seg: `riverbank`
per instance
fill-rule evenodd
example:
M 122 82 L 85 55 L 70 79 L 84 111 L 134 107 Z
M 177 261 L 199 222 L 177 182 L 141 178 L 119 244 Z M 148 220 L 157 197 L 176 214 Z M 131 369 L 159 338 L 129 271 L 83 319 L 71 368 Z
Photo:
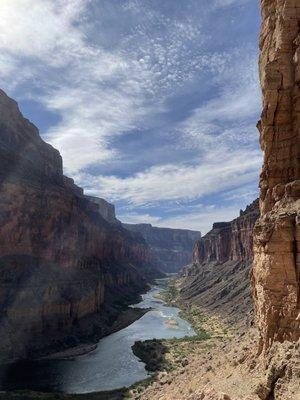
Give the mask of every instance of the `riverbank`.
M 212 351 L 219 346 L 227 344 L 235 336 L 235 331 L 233 327 L 228 325 L 217 316 L 208 314 L 202 308 L 192 304 L 187 304 L 180 301 L 180 293 L 177 278 L 171 278 L 163 291 L 156 296 L 170 306 L 181 308 L 179 314 L 181 318 L 189 322 L 195 331 L 195 335 L 176 339 L 170 339 L 138 341 L 132 347 L 134 354 L 145 363 L 145 367 L 152 375 L 151 379 L 136 385 L 130 389 L 130 399 L 143 399 L 148 391 L 152 393 L 152 388 L 160 388 L 165 385 L 169 385 L 187 370 L 195 354 L 201 354 L 203 362 L 211 359 Z M 210 370 L 210 365 L 207 365 L 208 371 Z
M 172 279 L 164 293 L 164 298 L 168 303 L 181 308 L 180 316 L 191 323 L 197 334 L 193 337 L 174 340 L 136 342 L 134 351 L 147 365 L 147 369 L 153 373 L 151 380 L 135 385 L 130 391 L 129 398 L 135 400 L 269 400 L 274 398 L 274 387 L 280 393 L 278 398 L 286 400 L 300 400 L 300 357 L 300 342 L 292 344 L 288 342 L 276 345 L 266 359 L 257 353 L 257 347 L 259 338 L 257 330 L 253 327 L 239 324 L 229 324 L 202 308 L 192 303 L 183 303 L 180 298 L 180 282 Z
M 182 349 L 189 352 L 191 343 L 204 340 L 204 331 L 194 332 L 190 324 L 180 318 L 178 309 L 167 305 L 158 299 L 157 293 L 161 292 L 161 287 L 153 287 L 150 291 L 143 296 L 143 301 L 137 306 L 142 308 L 129 308 L 123 316 L 115 322 L 114 327 L 117 332 L 104 338 L 96 349 L 89 344 L 78 346 L 55 355 L 48 364 L 44 359 L 41 364 L 37 363 L 36 368 L 30 364 L 28 378 L 22 383 L 23 372 L 22 367 L 16 375 L 11 375 L 12 379 L 9 388 L 15 392 L 6 393 L 4 398 L 33 400 L 41 398 L 50 399 L 54 398 L 71 400 L 76 399 L 126 399 L 132 398 L 132 393 L 140 393 L 156 379 L 157 361 L 153 365 L 153 369 L 149 368 L 149 362 L 145 360 L 147 370 L 155 373 L 150 378 L 145 372 L 143 364 L 137 360 L 132 351 L 132 347 L 138 339 L 143 343 L 147 343 L 147 339 L 154 337 L 159 338 L 152 342 L 166 344 L 172 357 L 170 370 L 175 368 L 173 364 L 177 367 L 183 367 L 186 363 L 186 357 L 182 357 Z M 83 395 L 52 393 L 46 395 L 37 392 L 45 390 L 49 391 L 53 386 L 54 392 L 81 393 L 80 390 L 91 392 Z M 132 318 L 136 318 L 137 314 L 145 316 L 126 328 L 119 330 L 122 325 Z M 78 353 L 92 351 L 89 356 L 77 357 Z M 128 384 L 129 389 L 120 389 L 107 392 L 101 391 L 127 386 Z M 60 377 L 58 381 L 49 379 L 52 375 Z M 168 370 L 165 363 L 160 370 L 164 371 Z M 20 392 L 16 390 L 28 388 L 27 392 Z M 21 374 L 21 382 L 18 381 L 18 374 Z M 67 372 L 66 379 L 63 371 Z M 68 358 L 75 358 L 71 362 Z M 174 336 L 181 339 L 175 340 Z M 156 354 L 160 353 L 155 348 Z M 209 334 L 205 333 L 205 337 Z
M 197 334 L 177 339 L 169 339 L 138 341 L 134 344 L 132 348 L 135 355 L 144 362 L 148 371 L 154 373 L 171 371 L 185 367 L 188 363 L 189 356 L 197 351 L 206 352 L 219 341 L 228 341 L 234 336 L 233 329 L 226 325 L 216 316 L 206 314 L 198 307 L 191 305 L 180 310 L 180 316 L 191 324 Z
M 77 346 L 73 346 L 38 360 L 3 366 L 1 371 L 3 389 L 10 391 L 24 390 L 37 392 L 58 393 L 59 397 L 63 393 L 96 393 L 118 389 L 124 387 L 131 387 L 137 382 L 148 380 L 149 376 L 142 363 L 136 358 L 132 351 L 132 347 L 137 340 L 143 341 L 153 338 L 161 339 L 165 338 L 182 337 L 195 334 L 189 323 L 181 319 L 177 308 L 167 306 L 164 302 L 158 300 L 156 294 L 161 291 L 161 281 L 156 285 L 152 286 L 150 290 L 142 296 L 142 301 L 127 309 L 110 327 L 116 332 L 105 337 L 99 342 L 97 347 L 91 342 L 81 343 Z M 31 392 L 29 398 L 34 398 L 35 394 Z
M 53 353 L 43 357 L 39 358 L 39 360 L 59 360 L 68 359 L 84 355 L 89 353 L 97 349 L 98 343 L 83 343 L 76 346 Z M 146 313 L 151 310 L 148 308 L 143 309 L 139 308 L 133 308 L 129 307 L 119 314 L 119 315 L 113 324 L 110 330 L 109 334 L 111 334 L 127 327 L 142 317 Z

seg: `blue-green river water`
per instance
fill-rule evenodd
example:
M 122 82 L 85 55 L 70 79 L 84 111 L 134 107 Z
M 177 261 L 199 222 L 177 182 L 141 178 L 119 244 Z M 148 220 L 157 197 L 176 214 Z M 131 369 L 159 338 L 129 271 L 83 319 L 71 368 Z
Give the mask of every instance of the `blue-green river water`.
M 142 363 L 133 353 L 131 347 L 135 341 L 157 338 L 157 339 L 190 336 L 195 334 L 190 324 L 179 317 L 179 309 L 167 306 L 154 296 L 162 290 L 159 281 L 153 288 L 142 296 L 142 301 L 133 307 L 150 308 L 152 309 L 129 326 L 100 340 L 97 349 L 88 354 L 71 359 L 61 360 L 46 360 L 13 365 L 6 374 L 5 378 L 2 382 L 2 390 L 26 389 L 51 392 L 80 393 L 109 390 L 126 387 L 149 376 Z M 170 320 L 176 320 L 176 323 L 169 324 Z

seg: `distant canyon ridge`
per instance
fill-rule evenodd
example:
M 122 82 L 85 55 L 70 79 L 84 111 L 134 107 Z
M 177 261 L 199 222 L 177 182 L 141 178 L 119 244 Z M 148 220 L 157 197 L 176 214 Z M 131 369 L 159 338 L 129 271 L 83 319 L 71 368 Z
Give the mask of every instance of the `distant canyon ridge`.
M 201 232 L 185 229 L 177 229 L 156 227 L 146 223 L 134 224 L 122 223 L 116 216 L 115 206 L 107 201 L 98 197 L 87 196 L 87 198 L 99 206 L 99 211 L 104 219 L 111 223 L 121 226 L 121 225 L 127 230 L 139 235 L 144 238 L 149 247 L 151 262 L 155 267 L 161 271 L 168 273 L 173 273 L 177 272 L 183 267 L 191 262 L 194 245 L 201 237 Z

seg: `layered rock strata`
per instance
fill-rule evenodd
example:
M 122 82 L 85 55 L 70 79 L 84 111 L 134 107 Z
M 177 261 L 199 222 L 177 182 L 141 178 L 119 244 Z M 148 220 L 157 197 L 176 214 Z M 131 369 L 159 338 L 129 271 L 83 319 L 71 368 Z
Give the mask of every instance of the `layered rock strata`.
M 241 211 L 239 217 L 230 222 L 213 223 L 213 229 L 195 243 L 193 254 L 193 264 L 184 268 L 182 274 L 180 296 L 182 301 L 195 303 L 209 311 L 220 314 L 232 322 L 237 322 L 241 323 L 250 322 L 252 318 L 252 305 L 250 287 L 250 280 L 249 276 L 251 264 L 253 260 L 252 239 L 254 226 L 259 216 L 258 200 L 256 200 L 243 211 Z
M 260 38 L 260 75 L 263 97 L 263 112 L 258 124 L 261 146 L 264 153 L 264 159 L 260 182 L 260 203 L 261 217 L 254 230 L 254 262 L 252 283 L 257 323 L 261 334 L 260 350 L 267 350 L 274 341 L 297 340 L 300 336 L 300 285 L 299 281 L 300 271 L 300 226 L 300 106 L 300 3 L 296 0 L 261 0 L 262 24 Z
M 109 325 L 121 303 L 125 304 L 146 286 L 146 266 L 149 272 L 150 255 L 148 247 L 143 238 L 125 230 L 120 224 L 110 223 L 102 217 L 100 210 L 101 204 L 84 197 L 83 190 L 75 185 L 73 180 L 63 175 L 62 160 L 59 152 L 40 138 L 37 128 L 22 116 L 16 103 L 7 96 L 4 92 L 0 91 L 0 307 L 1 313 L 0 336 L 0 347 L 1 359 L 24 357 L 41 348 L 90 334 L 101 335 L 108 331 Z M 97 325 L 93 324 L 92 316 L 97 315 Z M 83 325 L 84 320 L 89 321 L 87 325 Z
M 201 233 L 197 231 L 186 230 L 182 229 L 176 229 L 155 227 L 150 224 L 122 224 L 125 228 L 133 232 L 140 233 L 145 239 L 149 246 L 153 264 L 159 269 L 165 272 L 178 272 L 180 268 L 181 268 L 192 261 L 192 253 L 194 244 L 196 240 L 200 239 Z
M 218 222 L 213 224 L 213 228 L 195 244 L 193 254 L 193 261 L 200 264 L 206 262 L 214 262 L 223 263 L 229 261 L 240 261 L 251 262 L 253 259 L 253 228 L 259 216 L 259 209 L 258 200 L 256 200 L 246 208 L 245 211 L 240 210 L 240 216 L 232 221 L 230 222 Z
M 117 219 L 115 210 L 115 206 L 104 199 L 92 196 L 85 196 L 88 200 L 98 205 L 98 211 L 101 216 L 108 222 L 114 224 L 121 224 L 121 222 Z

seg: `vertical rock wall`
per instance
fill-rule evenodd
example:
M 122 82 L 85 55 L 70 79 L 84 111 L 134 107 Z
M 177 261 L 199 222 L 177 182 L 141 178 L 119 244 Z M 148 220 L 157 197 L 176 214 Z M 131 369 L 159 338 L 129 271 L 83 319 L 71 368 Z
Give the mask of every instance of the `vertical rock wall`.
M 253 259 L 253 229 L 256 221 L 259 215 L 258 200 L 255 201 L 246 207 L 245 211 L 241 211 L 239 217 L 230 222 L 218 222 L 213 224 L 213 229 L 195 243 L 193 254 L 193 261 L 199 264 L 215 261 L 219 263 L 223 263 L 227 261 L 241 261 L 251 263 Z
M 296 340 L 300 337 L 300 315 L 299 292 L 300 252 L 300 123 L 300 0 L 261 0 L 262 23 L 260 39 L 260 75 L 263 98 L 263 112 L 258 125 L 261 147 L 264 153 L 264 160 L 260 182 L 261 193 L 260 198 L 260 206 L 261 216 L 254 230 L 254 263 L 252 281 L 256 318 L 261 336 L 260 350 L 267 350 L 273 341 Z
M 127 302 L 134 299 L 139 292 L 145 289 L 147 279 L 157 275 L 150 262 L 149 248 L 142 237 L 129 232 L 113 220 L 114 209 L 110 207 L 106 216 L 111 218 L 111 222 L 102 217 L 101 211 L 109 206 L 102 200 L 91 201 L 84 196 L 83 190 L 75 185 L 73 180 L 63 175 L 62 160 L 58 151 L 42 140 L 36 127 L 23 117 L 16 103 L 0 90 L 0 360 L 23 357 L 51 345 L 70 343 L 70 338 L 77 339 L 94 334 L 98 337 L 108 332 L 113 319 Z

